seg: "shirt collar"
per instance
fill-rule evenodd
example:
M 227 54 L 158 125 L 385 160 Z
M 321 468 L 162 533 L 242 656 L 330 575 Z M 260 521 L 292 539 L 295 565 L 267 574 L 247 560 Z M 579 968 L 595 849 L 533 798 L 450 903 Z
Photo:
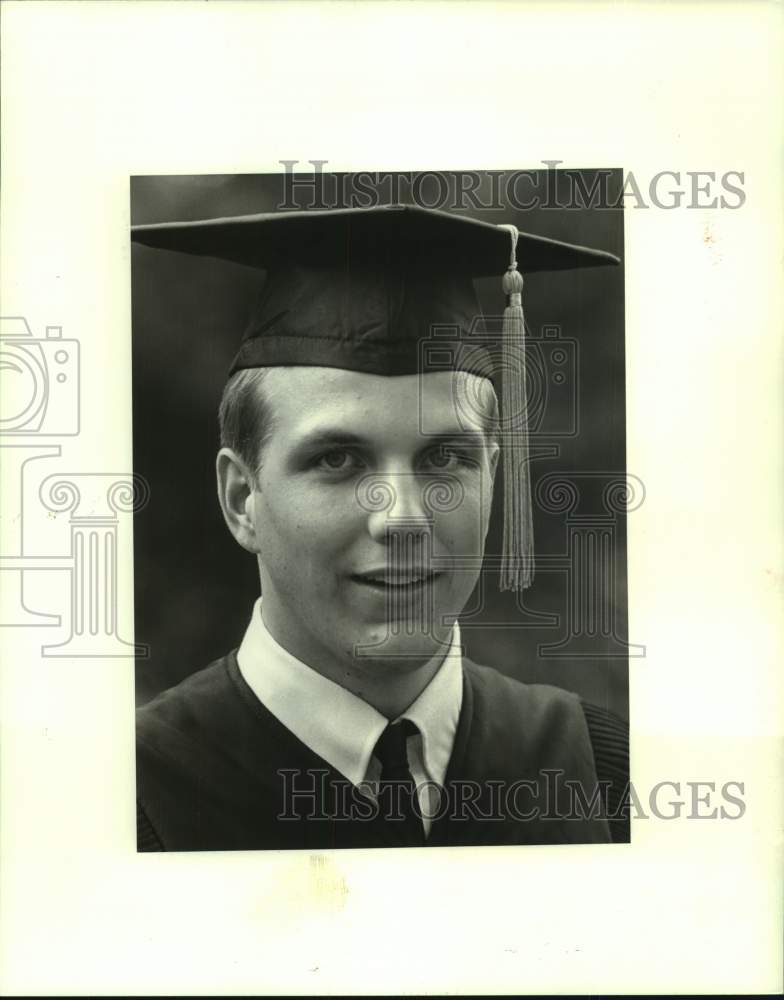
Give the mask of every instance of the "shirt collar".
M 272 714 L 313 751 L 356 785 L 365 779 L 375 744 L 388 723 L 388 719 L 367 703 L 288 653 L 270 634 L 263 621 L 260 598 L 254 606 L 253 613 L 237 655 L 239 669 L 252 691 Z M 448 651 L 441 666 L 422 693 L 400 717 L 408 719 L 417 726 L 422 736 L 423 763 L 429 779 L 442 785 L 453 744 L 462 700 L 462 668 L 460 630 L 455 621 Z
M 423 760 L 426 776 L 439 785 L 443 785 L 448 763 L 451 756 L 462 703 L 462 651 L 459 625 L 455 620 L 449 649 L 441 666 L 427 686 L 407 710 L 399 717 L 415 723 L 421 735 Z

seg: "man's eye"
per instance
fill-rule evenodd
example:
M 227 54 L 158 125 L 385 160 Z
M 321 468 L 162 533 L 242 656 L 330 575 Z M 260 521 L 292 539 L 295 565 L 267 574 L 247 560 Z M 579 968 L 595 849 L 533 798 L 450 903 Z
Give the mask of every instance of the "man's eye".
M 359 459 L 352 453 L 342 449 L 336 449 L 320 455 L 314 463 L 317 468 L 331 472 L 346 472 L 359 467 L 360 463 Z
M 426 467 L 439 471 L 451 471 L 457 469 L 462 466 L 475 464 L 475 462 L 467 455 L 454 448 L 446 446 L 442 446 L 428 453 L 425 457 L 424 463 Z

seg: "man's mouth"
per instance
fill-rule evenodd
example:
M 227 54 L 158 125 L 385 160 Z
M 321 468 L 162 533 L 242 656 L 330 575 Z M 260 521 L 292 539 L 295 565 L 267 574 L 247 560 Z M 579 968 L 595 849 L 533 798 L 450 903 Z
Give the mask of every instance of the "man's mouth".
M 444 574 L 432 570 L 424 569 L 414 569 L 407 571 L 390 571 L 386 570 L 372 571 L 366 573 L 352 574 L 351 579 L 355 582 L 366 586 L 383 589 L 389 592 L 410 590 L 432 584 Z

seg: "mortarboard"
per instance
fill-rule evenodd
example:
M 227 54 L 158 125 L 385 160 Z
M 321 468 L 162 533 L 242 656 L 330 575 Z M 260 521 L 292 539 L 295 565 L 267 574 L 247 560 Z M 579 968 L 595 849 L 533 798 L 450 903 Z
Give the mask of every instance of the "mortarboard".
M 499 332 L 504 469 L 504 521 L 501 589 L 517 590 L 529 586 L 533 577 L 533 533 L 526 423 L 527 407 L 524 362 L 525 323 L 522 306 L 523 273 L 564 270 L 620 263 L 611 253 L 519 232 L 515 226 L 500 225 L 417 206 L 391 205 L 373 208 L 284 212 L 132 227 L 132 239 L 149 247 L 223 259 L 266 271 L 266 280 L 230 371 L 265 366 L 307 365 L 333 367 L 388 376 L 443 370 L 443 360 L 431 368 L 428 359 L 437 353 L 421 350 L 435 330 L 447 332 L 452 341 L 439 340 L 441 360 L 448 344 L 449 367 L 489 376 L 500 368 L 476 342 L 477 322 L 482 316 L 473 281 L 481 277 L 503 275 L 502 286 L 507 299 Z M 509 416 L 518 415 L 523 422 L 510 428 Z

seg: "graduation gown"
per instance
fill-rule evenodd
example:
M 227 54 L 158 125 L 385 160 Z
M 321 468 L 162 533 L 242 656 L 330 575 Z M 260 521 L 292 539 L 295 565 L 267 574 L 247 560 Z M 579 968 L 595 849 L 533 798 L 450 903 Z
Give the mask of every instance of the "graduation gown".
M 400 846 L 398 830 L 342 775 L 307 747 L 259 702 L 239 672 L 235 650 L 137 710 L 137 784 L 138 850 L 145 851 L 300 849 Z M 621 807 L 628 771 L 627 726 L 608 712 L 581 702 L 576 695 L 545 685 L 525 685 L 463 658 L 463 703 L 438 813 L 434 818 L 426 846 L 628 842 L 628 822 Z

